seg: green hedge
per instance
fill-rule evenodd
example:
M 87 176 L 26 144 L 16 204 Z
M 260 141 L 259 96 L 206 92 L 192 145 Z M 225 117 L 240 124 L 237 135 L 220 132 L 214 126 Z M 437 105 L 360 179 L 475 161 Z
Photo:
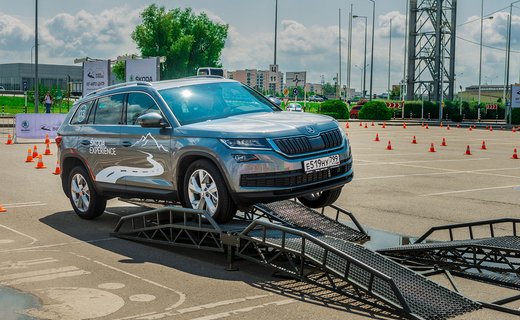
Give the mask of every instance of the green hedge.
M 374 101 L 376 100 L 365 103 L 361 109 L 358 114 L 359 119 L 374 120 L 390 120 L 392 116 L 392 111 L 386 106 L 385 102 L 381 101 Z
M 512 124 L 520 124 L 520 109 L 516 109 L 516 108 L 512 110 L 511 120 L 512 118 Z
M 327 100 L 323 102 L 322 101 L 320 108 L 320 113 L 326 115 L 328 115 L 336 119 L 349 119 L 349 114 L 347 106 L 345 103 L 339 100 Z

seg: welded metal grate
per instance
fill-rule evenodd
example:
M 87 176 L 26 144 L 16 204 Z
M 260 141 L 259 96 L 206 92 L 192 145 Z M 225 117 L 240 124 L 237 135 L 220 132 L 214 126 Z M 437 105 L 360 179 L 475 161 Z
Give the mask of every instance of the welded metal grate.
M 398 305 L 399 299 L 388 282 L 374 275 L 374 270 L 391 278 L 394 282 L 407 303 L 411 314 L 426 319 L 445 319 L 472 311 L 480 308 L 479 304 L 441 286 L 410 270 L 377 253 L 356 244 L 326 236 L 321 236 L 315 233 L 314 238 L 341 251 L 345 256 L 333 253 L 326 250 L 317 243 L 310 241 L 306 241 L 302 249 L 302 238 L 296 235 L 287 235 L 283 238 L 283 233 L 273 230 L 252 230 L 247 235 L 260 243 L 265 243 L 271 246 L 282 247 L 296 254 L 301 254 L 318 264 L 326 262 L 322 267 L 352 283 L 366 287 L 371 288 L 372 293 Z M 370 267 L 365 268 L 349 263 L 349 259 L 357 260 Z
M 295 226 L 315 230 L 325 235 L 348 241 L 359 242 L 365 241 L 370 238 L 362 232 L 358 231 L 332 219 L 295 201 L 286 200 L 265 204 L 259 204 L 255 206 L 259 210 Z
M 512 236 L 504 236 L 502 237 L 486 238 L 466 240 L 457 240 L 441 242 L 421 243 L 391 248 L 386 248 L 379 251 L 380 252 L 403 251 L 401 252 L 410 251 L 418 251 L 436 249 L 455 248 L 459 247 L 476 246 L 501 249 L 511 250 L 520 252 L 520 237 Z

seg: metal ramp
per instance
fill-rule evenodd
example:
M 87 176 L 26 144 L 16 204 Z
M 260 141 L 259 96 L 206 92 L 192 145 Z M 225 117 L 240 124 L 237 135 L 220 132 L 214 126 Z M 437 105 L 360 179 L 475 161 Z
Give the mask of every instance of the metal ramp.
M 296 229 L 277 225 L 263 221 L 255 221 L 239 235 L 245 241 L 236 255 L 245 259 L 289 274 L 297 278 L 342 294 L 386 310 L 414 319 L 445 319 L 479 309 L 479 304 L 441 286 L 379 254 L 357 244 L 316 233 L 312 234 Z
M 444 272 L 448 275 L 453 274 L 457 276 L 513 289 L 520 290 L 520 237 L 517 232 L 517 225 L 520 224 L 520 219 L 508 218 L 441 226 L 432 228 L 417 240 L 414 244 L 393 248 L 379 250 L 377 251 L 404 265 L 414 268 L 419 268 L 426 271 L 428 275 Z M 484 306 L 506 312 L 520 315 L 520 311 L 505 308 L 501 305 L 513 301 L 520 300 L 520 296 L 515 296 L 489 303 L 481 302 Z M 447 233 L 450 240 L 446 241 L 426 242 L 433 233 Z M 456 236 L 461 239 L 455 240 Z
M 283 201 L 270 204 L 258 204 L 251 211 L 240 214 L 231 223 L 217 224 L 206 211 L 174 207 L 165 207 L 121 217 L 112 235 L 121 238 L 149 243 L 202 249 L 226 253 L 230 270 L 234 269 L 233 260 L 237 257 L 280 271 L 293 277 L 347 296 L 386 311 L 413 319 L 445 319 L 479 309 L 481 305 L 443 287 L 383 256 L 351 241 L 362 242 L 369 238 L 351 213 L 337 207 L 333 207 L 336 212 L 336 219 L 329 218 L 323 214 L 292 201 Z M 339 220 L 339 216 L 350 217 L 359 230 L 349 227 Z

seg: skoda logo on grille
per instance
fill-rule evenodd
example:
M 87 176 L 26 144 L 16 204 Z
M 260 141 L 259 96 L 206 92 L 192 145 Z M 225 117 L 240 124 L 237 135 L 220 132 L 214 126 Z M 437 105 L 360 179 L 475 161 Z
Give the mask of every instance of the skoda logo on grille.
M 315 129 L 310 126 L 306 126 L 306 129 L 309 134 L 311 134 L 315 133 Z

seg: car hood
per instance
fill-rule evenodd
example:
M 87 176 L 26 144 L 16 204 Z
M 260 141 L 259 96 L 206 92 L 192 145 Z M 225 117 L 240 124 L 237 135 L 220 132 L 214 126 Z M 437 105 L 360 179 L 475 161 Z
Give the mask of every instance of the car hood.
M 182 135 L 203 137 L 222 138 L 272 138 L 288 136 L 303 135 L 315 136 L 321 131 L 339 127 L 332 117 L 309 113 L 304 113 L 286 112 L 282 111 L 280 112 L 256 113 L 239 115 L 182 126 L 176 129 L 176 133 Z

